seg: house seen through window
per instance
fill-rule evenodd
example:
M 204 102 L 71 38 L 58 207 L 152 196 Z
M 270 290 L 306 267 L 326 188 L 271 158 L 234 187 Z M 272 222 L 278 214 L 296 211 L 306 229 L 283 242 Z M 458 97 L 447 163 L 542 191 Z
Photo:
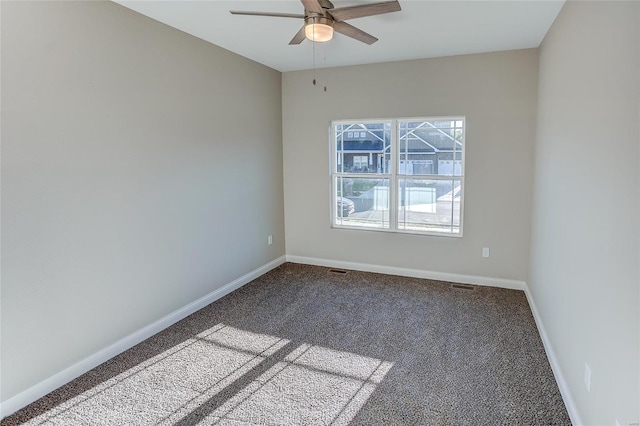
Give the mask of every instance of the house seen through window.
M 464 139 L 465 121 L 463 117 L 439 117 L 437 118 L 401 119 L 370 121 L 336 121 L 332 123 L 332 193 L 331 198 L 333 227 L 391 231 L 437 235 L 462 236 L 462 211 L 464 176 Z

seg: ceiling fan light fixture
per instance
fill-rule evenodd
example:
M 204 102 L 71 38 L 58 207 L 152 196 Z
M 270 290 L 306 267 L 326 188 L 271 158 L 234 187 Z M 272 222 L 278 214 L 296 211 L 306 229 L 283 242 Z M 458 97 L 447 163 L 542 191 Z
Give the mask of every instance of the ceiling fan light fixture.
M 333 26 L 333 21 L 324 17 L 306 17 L 305 20 L 305 34 L 306 38 L 312 41 L 317 42 L 325 42 L 331 40 L 333 36 L 334 31 Z

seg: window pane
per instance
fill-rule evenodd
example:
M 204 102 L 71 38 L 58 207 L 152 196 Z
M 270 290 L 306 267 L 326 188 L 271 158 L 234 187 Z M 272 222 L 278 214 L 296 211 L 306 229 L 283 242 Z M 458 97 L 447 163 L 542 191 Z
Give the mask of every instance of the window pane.
M 389 179 L 336 177 L 336 206 L 334 222 L 337 225 L 368 228 L 389 228 Z
M 339 173 L 371 173 L 388 174 L 390 170 L 389 156 L 391 151 L 390 123 L 350 123 L 336 125 L 335 130 L 337 159 L 335 171 Z
M 452 176 L 462 176 L 463 121 L 454 119 L 438 121 L 400 121 L 398 125 L 399 139 L 399 158 L 398 169 L 400 175 L 427 175 L 432 174 Z
M 398 229 L 408 231 L 433 232 L 451 233 L 455 234 L 460 232 L 460 208 L 461 182 L 457 180 L 399 179 L 398 192 Z

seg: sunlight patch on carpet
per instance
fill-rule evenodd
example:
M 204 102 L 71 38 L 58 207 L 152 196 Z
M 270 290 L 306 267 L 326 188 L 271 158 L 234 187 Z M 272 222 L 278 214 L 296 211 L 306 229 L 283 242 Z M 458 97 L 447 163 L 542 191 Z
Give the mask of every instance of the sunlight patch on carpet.
M 169 425 L 251 423 L 256 424 L 348 424 L 363 406 L 394 364 L 389 362 L 351 353 L 251 332 L 226 325 L 221 323 L 103 382 L 91 389 L 30 420 L 27 424 L 33 425 L 51 422 L 70 426 L 84 424 L 106 424 Z

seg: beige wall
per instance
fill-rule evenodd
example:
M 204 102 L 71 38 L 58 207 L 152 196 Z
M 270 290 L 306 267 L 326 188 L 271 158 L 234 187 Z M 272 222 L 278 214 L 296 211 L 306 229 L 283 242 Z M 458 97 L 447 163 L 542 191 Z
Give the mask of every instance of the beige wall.
M 280 73 L 151 20 L 111 2 L 2 2 L 2 401 L 9 398 L 138 329 L 284 254 L 281 125 L 281 78 Z M 274 234 L 274 245 L 267 246 L 267 234 Z
M 533 146 L 535 129 L 537 79 L 537 49 L 325 69 L 316 71 L 319 86 L 312 86 L 313 71 L 288 72 L 283 74 L 283 115 L 285 218 L 287 254 L 292 255 L 458 274 L 518 280 L 526 280 L 528 263 Z M 330 193 L 328 131 L 331 120 L 345 119 L 437 116 L 462 114 L 467 118 L 464 217 L 464 238 L 452 238 L 338 229 L 330 228 Z M 491 248 L 491 256 L 488 260 L 481 257 L 482 246 Z M 326 84 L 328 92 L 321 91 Z
M 574 2 L 566 3 L 540 48 L 539 91 L 534 206 L 531 254 L 530 288 L 575 403 L 584 423 L 594 425 L 614 424 L 616 417 L 623 426 L 640 420 L 640 384 L 639 251 L 639 238 L 640 48 L 640 2 Z M 582 381 L 585 361 L 592 369 L 591 392 L 587 391 Z

